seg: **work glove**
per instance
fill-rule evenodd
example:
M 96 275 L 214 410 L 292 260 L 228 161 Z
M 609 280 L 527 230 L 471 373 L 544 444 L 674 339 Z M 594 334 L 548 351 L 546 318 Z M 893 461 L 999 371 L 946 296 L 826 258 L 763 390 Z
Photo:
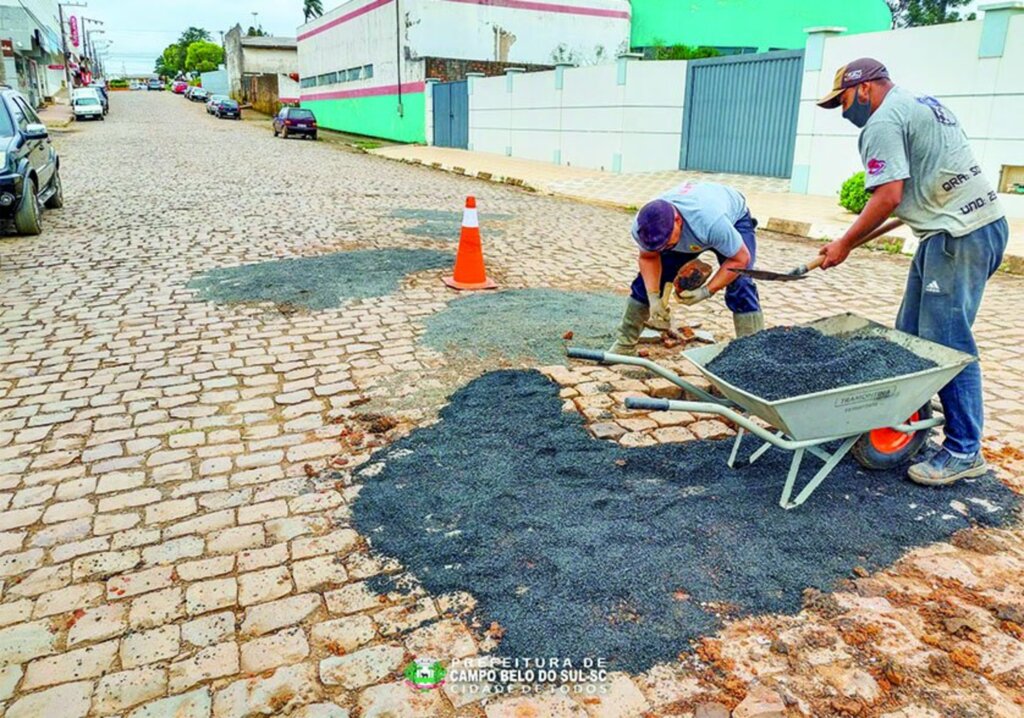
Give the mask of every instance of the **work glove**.
M 671 328 L 671 311 L 666 302 L 663 302 L 661 294 L 657 292 L 648 292 L 648 299 L 650 307 L 649 317 L 646 323 L 649 327 L 660 330 L 666 330 Z
M 692 306 L 701 302 L 709 298 L 711 294 L 706 285 L 696 289 L 683 291 L 677 294 L 678 299 L 683 305 Z

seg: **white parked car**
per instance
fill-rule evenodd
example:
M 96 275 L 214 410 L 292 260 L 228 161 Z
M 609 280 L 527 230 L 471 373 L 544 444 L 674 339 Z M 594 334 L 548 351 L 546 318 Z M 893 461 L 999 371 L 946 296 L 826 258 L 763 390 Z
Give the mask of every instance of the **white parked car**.
M 73 91 L 72 96 L 72 109 L 76 120 L 80 120 L 89 118 L 105 120 L 104 111 L 104 106 L 97 90 L 90 88 L 80 88 Z

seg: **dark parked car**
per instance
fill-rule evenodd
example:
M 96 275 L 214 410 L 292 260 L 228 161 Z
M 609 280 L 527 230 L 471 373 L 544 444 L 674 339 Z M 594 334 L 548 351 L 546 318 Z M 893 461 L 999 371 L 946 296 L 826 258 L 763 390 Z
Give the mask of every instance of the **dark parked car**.
M 211 94 L 206 101 L 206 110 L 208 114 L 215 114 L 215 105 L 221 101 L 221 100 L 230 99 L 229 96 L 220 94 Z
M 157 79 L 151 79 L 148 81 L 147 88 L 148 91 L 163 91 L 164 87 L 163 83 Z
M 104 116 L 109 113 L 109 96 L 107 88 L 102 83 L 91 83 L 88 87 L 95 89 L 102 103 Z
M 275 137 L 279 135 L 285 139 L 294 135 L 311 137 L 313 141 L 317 139 L 318 133 L 316 119 L 312 111 L 303 108 L 285 107 L 276 115 L 273 121 L 273 131 Z
M 241 111 L 238 102 L 230 98 L 227 98 L 219 100 L 213 104 L 213 114 L 219 118 L 232 118 L 237 120 L 241 120 Z
M 59 157 L 50 140 L 47 129 L 22 95 L 5 85 L 0 85 L 0 217 L 13 220 L 18 233 L 24 235 L 38 235 L 41 231 L 41 219 L 42 207 L 59 208 L 63 206 L 63 196 L 59 170 Z

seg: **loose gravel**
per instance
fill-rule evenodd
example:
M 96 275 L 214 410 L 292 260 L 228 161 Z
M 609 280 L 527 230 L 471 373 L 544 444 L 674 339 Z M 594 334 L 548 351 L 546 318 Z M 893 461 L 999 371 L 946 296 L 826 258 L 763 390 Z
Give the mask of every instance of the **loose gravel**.
M 364 483 L 353 506 L 354 524 L 377 552 L 397 559 L 434 595 L 466 590 L 476 597 L 483 626 L 495 621 L 506 630 L 498 651 L 506 656 L 605 657 L 615 669 L 640 671 L 689 649 L 689 641 L 717 630 L 726 616 L 800 611 L 804 588 L 830 589 L 859 565 L 870 570 L 890 564 L 909 548 L 944 539 L 973 524 L 996 525 L 1013 518 L 1018 497 L 990 476 L 934 491 L 905 481 L 902 470 L 869 473 L 850 460 L 842 462 L 806 505 L 788 512 L 777 506 L 790 455 L 772 449 L 755 465 L 730 471 L 725 465 L 731 442 L 695 442 L 630 449 L 589 437 L 578 414 L 562 412 L 558 386 L 536 372 L 505 370 L 484 375 L 455 393 L 436 424 L 416 431 L 380 452 L 356 479 Z M 806 460 L 801 482 L 815 469 Z
M 733 341 L 706 366 L 711 372 L 739 388 L 761 398 L 771 401 L 910 374 L 937 366 L 932 361 L 921 357 L 901 346 L 878 336 L 830 336 L 810 327 L 776 327 Z

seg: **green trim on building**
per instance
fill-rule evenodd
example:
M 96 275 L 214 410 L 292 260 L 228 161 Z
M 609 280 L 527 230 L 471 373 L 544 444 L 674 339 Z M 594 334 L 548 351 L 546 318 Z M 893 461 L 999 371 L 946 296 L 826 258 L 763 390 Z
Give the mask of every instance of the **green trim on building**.
M 403 115 L 399 116 L 397 109 L 398 95 L 384 95 L 322 100 L 303 100 L 300 106 L 312 110 L 316 116 L 318 126 L 328 129 L 411 143 L 425 142 L 425 93 L 417 92 L 402 95 Z
M 660 40 L 666 45 L 708 46 L 722 48 L 743 48 L 747 51 L 763 52 L 773 49 L 799 49 L 804 47 L 806 39 L 805 27 L 837 26 L 846 27 L 849 34 L 887 30 L 891 28 L 891 14 L 884 0 L 730 0 L 632 0 L 632 27 L 631 44 L 633 48 L 652 47 Z

